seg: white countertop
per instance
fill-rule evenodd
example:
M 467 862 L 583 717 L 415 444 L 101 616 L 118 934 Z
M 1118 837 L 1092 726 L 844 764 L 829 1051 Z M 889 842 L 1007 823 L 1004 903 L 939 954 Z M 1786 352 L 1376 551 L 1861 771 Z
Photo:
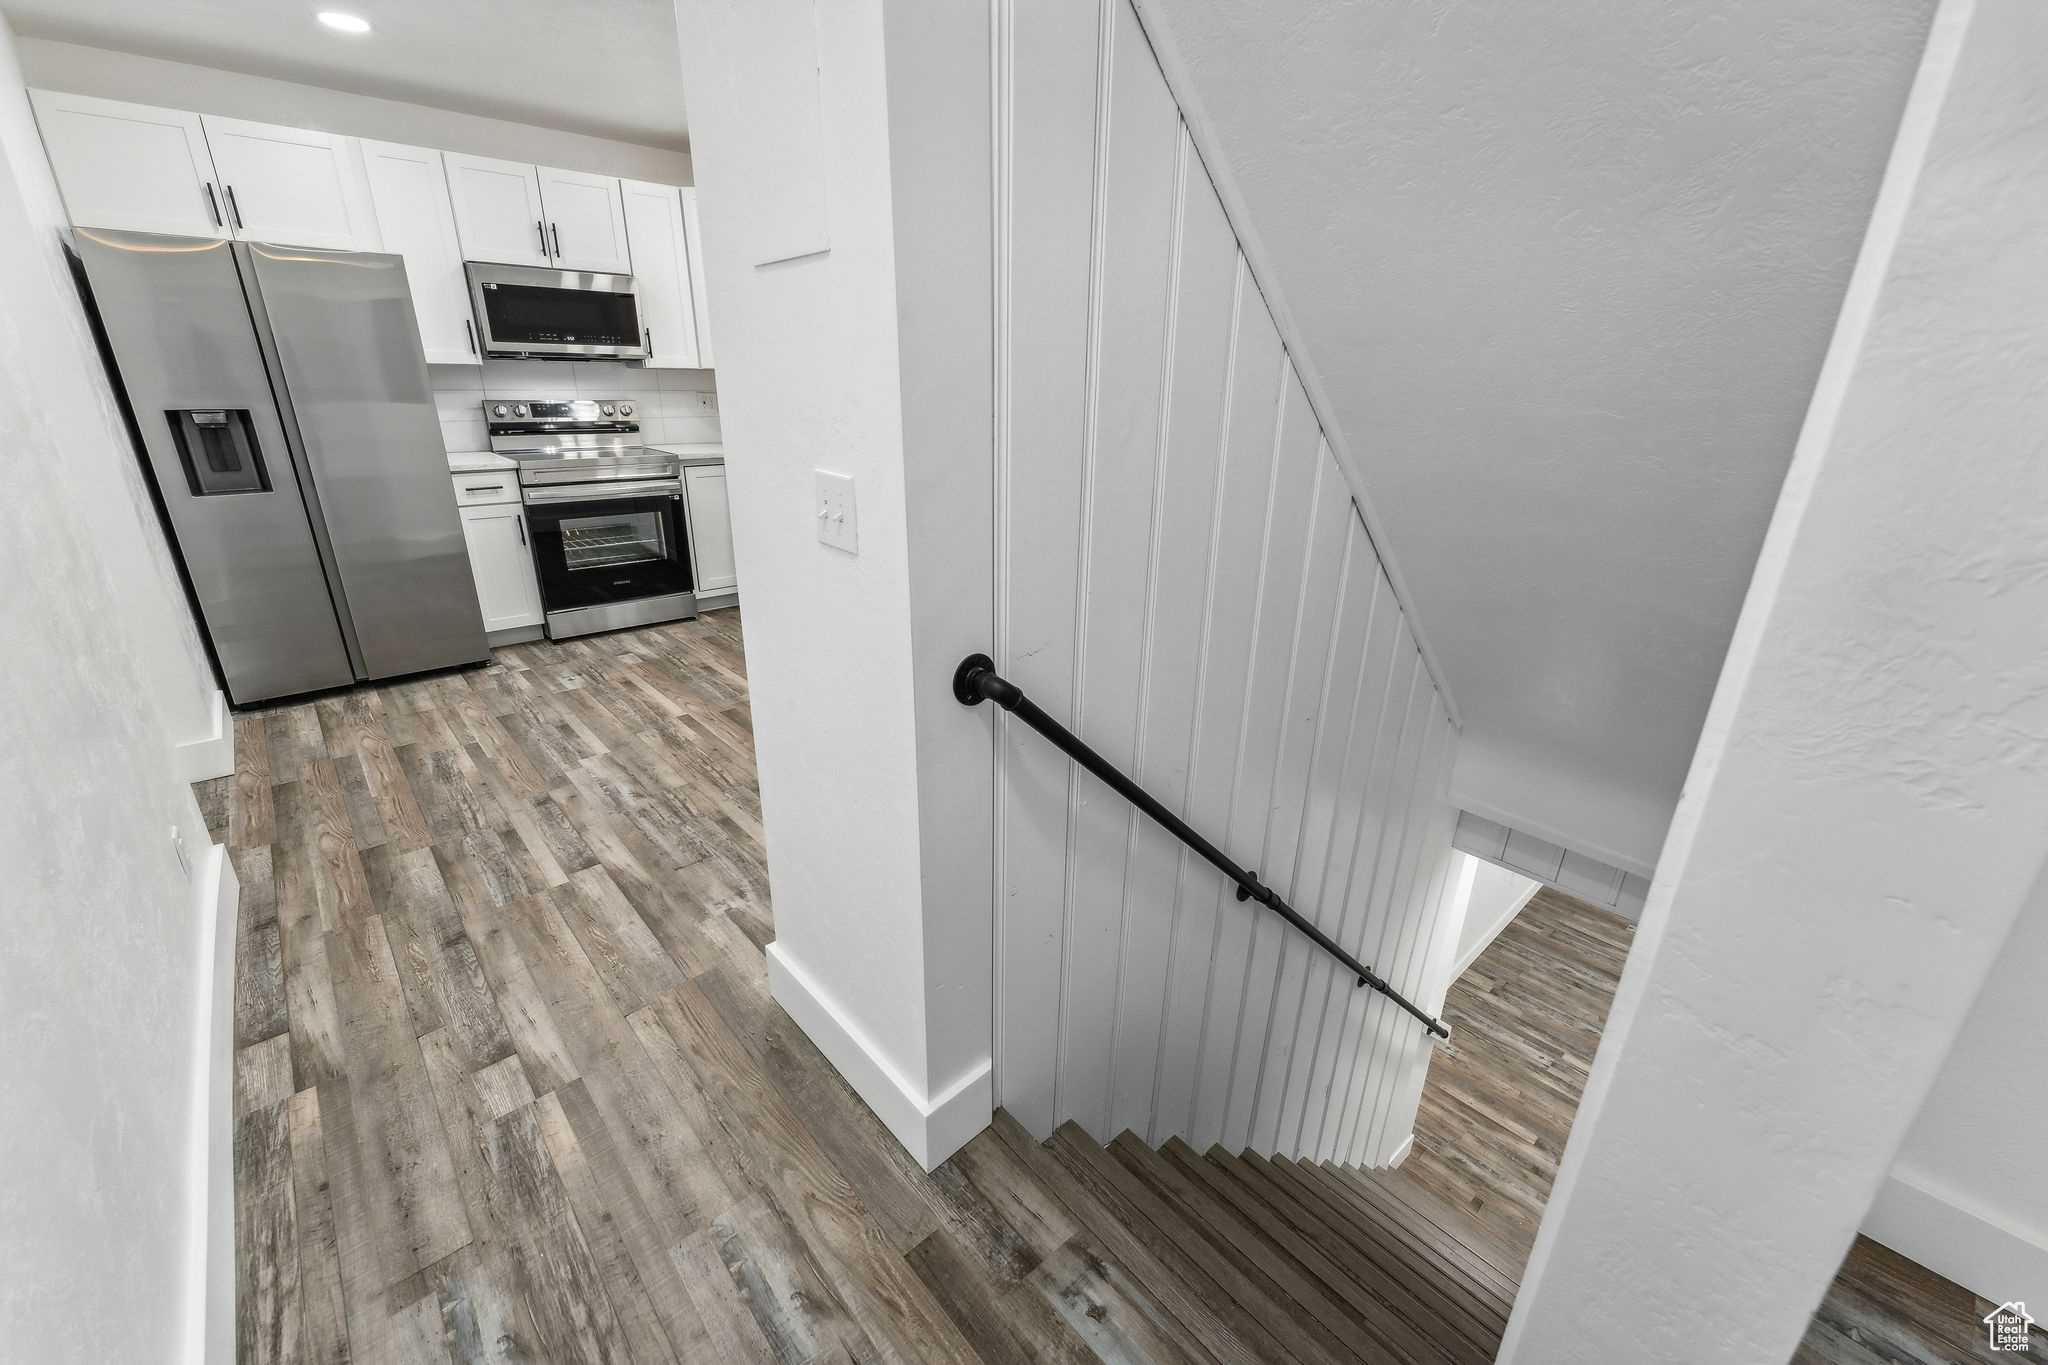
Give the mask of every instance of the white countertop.
M 674 456 L 685 466 L 722 463 L 724 458 L 722 442 L 649 445 L 647 449 Z M 489 472 L 515 468 L 516 462 L 504 456 L 488 451 L 450 452 L 447 457 L 450 473 Z
M 706 442 L 702 443 L 681 443 L 650 445 L 649 449 L 676 456 L 684 467 L 724 462 L 722 442 Z

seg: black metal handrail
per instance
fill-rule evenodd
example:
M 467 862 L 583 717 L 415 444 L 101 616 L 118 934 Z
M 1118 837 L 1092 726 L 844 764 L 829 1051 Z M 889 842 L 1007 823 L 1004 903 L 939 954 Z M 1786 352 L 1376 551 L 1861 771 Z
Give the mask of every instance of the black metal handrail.
M 996 673 L 990 656 L 975 653 L 962 660 L 953 678 L 953 693 L 963 705 L 974 706 L 987 699 L 1021 719 L 1234 881 L 1239 901 L 1254 900 L 1276 913 L 1356 975 L 1358 983 L 1378 991 L 1427 1027 L 1430 1034 L 1449 1039 L 1450 1028 L 1420 1009 L 1285 902 L 1272 888 L 1261 883 L 1254 872 L 1245 870 L 1030 700 L 1018 686 Z

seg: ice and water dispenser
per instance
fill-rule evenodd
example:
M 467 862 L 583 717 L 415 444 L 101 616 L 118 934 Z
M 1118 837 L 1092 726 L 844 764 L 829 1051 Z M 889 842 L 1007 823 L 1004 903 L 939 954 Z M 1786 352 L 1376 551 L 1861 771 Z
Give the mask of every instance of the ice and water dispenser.
M 249 409 L 175 409 L 166 413 L 192 495 L 200 496 L 269 491 L 270 485 Z

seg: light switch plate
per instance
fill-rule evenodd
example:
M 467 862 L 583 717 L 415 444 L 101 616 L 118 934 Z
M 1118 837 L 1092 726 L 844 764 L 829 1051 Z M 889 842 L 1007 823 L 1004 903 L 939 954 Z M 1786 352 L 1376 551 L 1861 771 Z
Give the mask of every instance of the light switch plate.
M 815 474 L 816 484 L 815 515 L 819 541 L 851 554 L 858 555 L 858 545 L 854 479 L 849 475 L 817 470 Z

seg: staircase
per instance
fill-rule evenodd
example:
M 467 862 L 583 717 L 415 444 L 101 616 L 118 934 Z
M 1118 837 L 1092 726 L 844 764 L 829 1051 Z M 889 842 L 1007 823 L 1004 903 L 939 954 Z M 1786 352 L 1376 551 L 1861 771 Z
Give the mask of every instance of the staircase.
M 919 1268 L 974 1345 L 990 1360 L 1352 1361 L 1463 1365 L 1493 1360 L 1515 1292 L 1522 1258 L 1400 1175 L 1194 1150 L 1176 1139 L 1154 1152 L 1128 1131 L 1104 1148 L 1071 1122 L 1040 1146 L 1005 1112 L 949 1164 L 952 1179 L 969 1181 L 982 1196 L 967 1202 L 1000 1204 L 997 1241 L 1009 1242 L 995 1315 L 985 1294 L 947 1293 L 964 1280 L 928 1263 Z M 988 1240 L 951 1219 L 956 1240 L 978 1244 L 986 1267 Z M 929 1240 L 912 1259 L 943 1254 Z

